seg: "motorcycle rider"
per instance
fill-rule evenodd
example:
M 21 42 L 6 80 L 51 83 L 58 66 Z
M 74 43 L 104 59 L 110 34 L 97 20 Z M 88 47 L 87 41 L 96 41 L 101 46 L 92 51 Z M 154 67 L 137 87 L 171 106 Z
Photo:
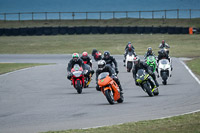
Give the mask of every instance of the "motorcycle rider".
M 85 63 L 86 61 L 86 65 L 87 63 L 92 69 L 92 59 L 89 57 L 87 52 L 83 52 L 81 58 Z
M 170 63 L 170 58 L 166 51 L 163 49 L 161 49 L 158 53 L 158 61 L 157 62 L 159 62 L 159 60 L 163 59 L 164 58 L 168 59 Z
M 67 69 L 68 73 L 67 79 L 68 78 L 70 80 L 72 76 L 71 69 L 75 66 L 73 65 L 78 64 L 81 68 L 82 66 L 83 70 L 85 70 L 85 66 L 83 61 L 80 57 L 79 59 L 79 54 L 77 53 L 73 53 L 72 55 L 72 59 L 69 61 Z
M 133 73 L 133 77 L 135 80 L 135 84 L 138 85 L 138 83 L 136 81 L 136 75 L 138 70 L 140 69 L 144 69 L 153 79 L 155 83 L 155 88 L 159 87 L 159 85 L 156 79 L 156 77 L 154 73 L 153 73 L 151 69 L 145 62 L 141 61 L 140 62 L 140 58 L 138 56 L 134 58 L 134 64 L 132 72 Z
M 93 49 L 92 52 L 92 56 L 94 57 L 95 61 L 101 60 L 102 59 L 101 54 L 101 52 L 100 52 L 95 49 Z
M 164 48 L 168 48 L 167 49 L 171 47 L 166 43 L 165 44 L 165 40 L 162 40 L 162 41 L 159 46 L 160 49 Z
M 105 60 L 106 64 L 107 66 L 107 64 L 111 66 L 113 68 L 114 68 L 116 73 L 118 74 L 119 73 L 118 69 L 117 65 L 118 67 L 116 60 L 113 56 L 111 56 L 109 51 L 105 51 L 104 54 L 104 56 L 102 60 Z M 113 66 L 113 62 L 115 66 L 115 69 Z
M 145 59 L 149 56 L 154 56 L 155 58 L 155 55 L 151 47 L 149 47 L 148 46 L 147 51 L 144 56 L 144 60 Z
M 167 54 L 169 54 L 169 50 L 167 50 L 171 47 L 166 43 L 165 44 L 165 40 L 162 40 L 162 41 L 159 46 L 160 49 L 166 49 Z
M 114 71 L 111 67 L 112 66 L 106 65 L 106 64 L 105 60 L 101 60 L 99 61 L 98 62 L 98 69 L 96 71 L 96 85 L 97 83 L 96 89 L 97 91 L 101 91 L 98 85 L 98 77 L 100 73 L 105 72 L 109 72 L 109 76 L 113 78 L 113 80 L 118 84 L 121 94 L 123 90 L 122 88 L 119 80 Z
M 127 54 L 130 52 L 135 56 L 136 56 L 135 49 L 131 43 L 132 42 L 128 42 L 128 43 L 125 48 L 124 60 L 122 61 L 125 63 Z M 123 65 L 125 66 L 125 64 Z

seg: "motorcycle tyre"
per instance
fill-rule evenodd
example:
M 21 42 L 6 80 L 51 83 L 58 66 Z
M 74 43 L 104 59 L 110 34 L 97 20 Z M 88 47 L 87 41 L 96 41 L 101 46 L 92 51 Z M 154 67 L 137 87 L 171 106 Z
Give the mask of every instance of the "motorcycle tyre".
M 157 88 L 157 90 L 153 92 L 154 96 L 160 95 L 159 94 L 159 90 Z
M 112 92 L 109 90 L 109 89 L 105 91 L 105 95 L 108 101 L 111 105 L 114 104 L 114 100 Z
M 120 93 L 120 98 L 116 101 L 119 103 L 123 103 L 124 99 L 123 94 Z
M 127 65 L 127 72 L 130 72 L 132 68 L 132 62 L 128 62 Z
M 154 96 L 153 92 L 151 91 L 150 84 L 144 84 L 143 87 L 145 89 L 147 93 L 150 97 Z
M 77 83 L 77 89 L 76 87 L 78 94 L 80 94 L 82 93 L 82 86 L 80 82 L 80 80 L 78 80 Z
M 167 85 L 167 80 L 164 80 L 162 81 L 163 85 Z

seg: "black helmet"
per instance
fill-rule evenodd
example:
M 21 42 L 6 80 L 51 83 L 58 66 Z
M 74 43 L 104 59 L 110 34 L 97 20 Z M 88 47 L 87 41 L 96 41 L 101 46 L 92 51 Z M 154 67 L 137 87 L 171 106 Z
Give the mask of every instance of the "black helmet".
M 110 52 L 109 51 L 105 51 L 104 54 L 104 58 L 107 59 L 110 57 Z
M 139 65 L 140 63 L 140 59 L 137 55 L 137 57 L 134 57 L 134 65 Z
M 105 60 L 102 60 L 98 61 L 98 68 L 99 70 L 103 70 L 104 69 L 106 64 Z
M 147 48 L 147 52 L 149 55 L 152 54 L 152 49 L 153 48 L 149 47 Z

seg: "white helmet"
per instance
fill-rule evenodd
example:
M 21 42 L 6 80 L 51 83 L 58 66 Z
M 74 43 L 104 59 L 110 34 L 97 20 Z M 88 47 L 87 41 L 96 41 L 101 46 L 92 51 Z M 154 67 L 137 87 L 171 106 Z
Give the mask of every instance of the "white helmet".
M 99 70 L 103 70 L 104 69 L 106 64 L 105 60 L 102 60 L 98 61 L 98 68 Z

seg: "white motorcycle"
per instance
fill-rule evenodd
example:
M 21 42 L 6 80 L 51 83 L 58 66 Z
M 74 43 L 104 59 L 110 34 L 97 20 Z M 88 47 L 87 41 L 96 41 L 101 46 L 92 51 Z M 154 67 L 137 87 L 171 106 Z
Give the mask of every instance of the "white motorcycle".
M 172 72 L 171 64 L 168 59 L 161 59 L 160 61 L 159 59 L 158 66 L 158 77 L 161 77 L 163 81 L 162 80 L 163 85 L 166 85 L 167 84 L 167 80 L 170 76 L 171 78 L 171 70 Z
M 127 72 L 130 72 L 132 68 L 133 64 L 134 57 L 135 57 L 133 53 L 132 52 L 128 52 L 128 55 L 127 53 L 126 58 L 125 65 L 127 69 Z

